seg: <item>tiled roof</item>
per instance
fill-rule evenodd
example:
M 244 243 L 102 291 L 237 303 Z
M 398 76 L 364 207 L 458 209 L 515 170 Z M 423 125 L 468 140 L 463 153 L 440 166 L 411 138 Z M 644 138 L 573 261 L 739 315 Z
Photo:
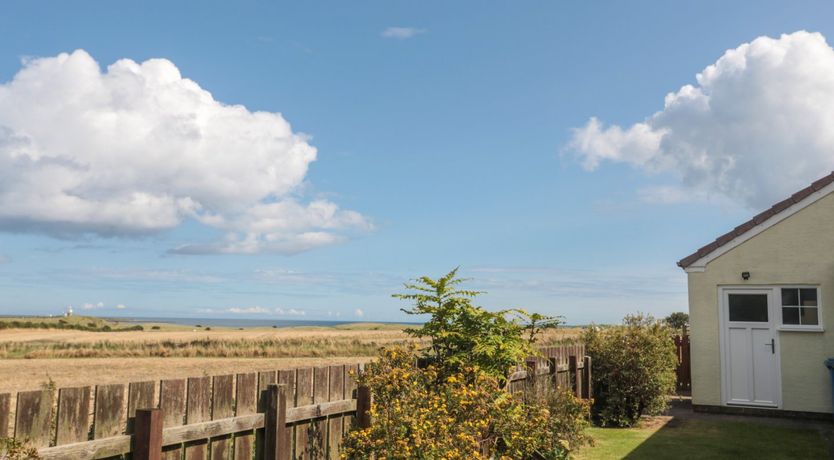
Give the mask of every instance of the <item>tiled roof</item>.
M 813 193 L 834 182 L 834 171 L 832 173 L 814 182 L 809 186 L 795 193 L 785 200 L 781 201 L 725 234 L 719 237 L 714 241 L 699 249 L 694 253 L 680 260 L 677 264 L 680 267 L 685 269 L 701 258 L 709 254 L 738 237 L 749 231 L 756 226 L 764 222 L 807 197 Z

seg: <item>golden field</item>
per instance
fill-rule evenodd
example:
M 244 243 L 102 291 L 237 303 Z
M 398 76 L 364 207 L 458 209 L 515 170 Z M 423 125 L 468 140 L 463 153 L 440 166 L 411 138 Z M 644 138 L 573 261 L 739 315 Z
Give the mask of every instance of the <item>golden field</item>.
M 360 362 L 370 360 L 380 347 L 412 340 L 403 330 L 405 325 L 357 323 L 330 327 L 250 328 L 212 328 L 163 324 L 144 324 L 141 331 L 104 331 L 32 328 L 0 329 L 0 393 L 36 389 L 51 379 L 58 387 L 62 387 L 223 374 Z M 577 338 L 581 328 L 563 328 L 550 331 L 541 339 L 546 344 Z M 129 325 L 92 318 L 75 317 L 70 324 L 96 324 L 98 329 L 106 325 L 116 329 Z M 50 325 L 60 319 L 50 318 Z

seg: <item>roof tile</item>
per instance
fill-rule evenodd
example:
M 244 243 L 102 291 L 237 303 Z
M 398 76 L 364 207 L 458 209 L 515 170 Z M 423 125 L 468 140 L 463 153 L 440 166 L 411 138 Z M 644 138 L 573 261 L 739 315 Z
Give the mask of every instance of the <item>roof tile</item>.
M 833 183 L 834 183 L 834 171 L 826 176 L 814 182 L 809 186 L 795 193 L 788 198 L 777 203 L 770 208 L 758 214 L 746 222 L 736 227 L 731 231 L 721 236 L 714 241 L 699 249 L 694 253 L 681 259 L 677 264 L 681 268 L 686 268 L 699 259 L 711 253 L 717 249 L 749 231 L 756 226 L 764 222 L 793 205 L 803 200 L 813 193 Z

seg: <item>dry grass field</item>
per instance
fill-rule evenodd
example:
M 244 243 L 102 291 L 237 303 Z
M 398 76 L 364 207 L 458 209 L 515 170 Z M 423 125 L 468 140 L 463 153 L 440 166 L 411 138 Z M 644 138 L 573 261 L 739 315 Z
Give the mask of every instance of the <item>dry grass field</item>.
M 370 357 L 340 358 L 305 358 L 86 358 L 64 359 L 12 359 L 0 360 L 0 393 L 39 389 L 51 379 L 58 388 L 67 387 L 191 377 L 209 375 L 219 375 L 267 370 L 299 368 L 368 361 Z
M 98 331 L 32 328 L 0 330 L 0 392 L 36 389 L 51 379 L 59 387 L 223 374 L 285 368 L 304 367 L 366 361 L 374 356 L 379 347 L 412 340 L 403 330 L 403 325 L 362 323 L 330 327 L 264 328 L 213 328 L 143 323 L 144 331 Z M 547 332 L 542 339 L 542 345 L 575 339 L 581 330 L 577 328 L 565 328 Z M 90 319 L 73 319 L 74 323 L 90 324 Z M 126 325 L 109 323 L 115 329 Z M 99 327 L 107 324 L 95 319 Z

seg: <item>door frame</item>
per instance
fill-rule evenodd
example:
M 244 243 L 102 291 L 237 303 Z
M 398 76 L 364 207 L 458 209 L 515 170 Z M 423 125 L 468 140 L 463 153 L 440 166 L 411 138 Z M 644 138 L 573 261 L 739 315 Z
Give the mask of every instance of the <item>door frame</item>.
M 718 301 L 720 365 L 721 389 L 721 404 L 726 406 L 757 407 L 782 409 L 782 382 L 781 349 L 778 316 L 781 312 L 776 299 L 778 287 L 770 285 L 732 285 L 718 287 Z M 725 298 L 729 292 L 748 293 L 768 293 L 768 325 L 773 335 L 775 348 L 780 352 L 776 353 L 776 397 L 775 404 L 745 403 L 729 402 L 729 384 L 728 379 L 730 362 L 729 351 L 727 346 L 728 336 L 728 316 Z

